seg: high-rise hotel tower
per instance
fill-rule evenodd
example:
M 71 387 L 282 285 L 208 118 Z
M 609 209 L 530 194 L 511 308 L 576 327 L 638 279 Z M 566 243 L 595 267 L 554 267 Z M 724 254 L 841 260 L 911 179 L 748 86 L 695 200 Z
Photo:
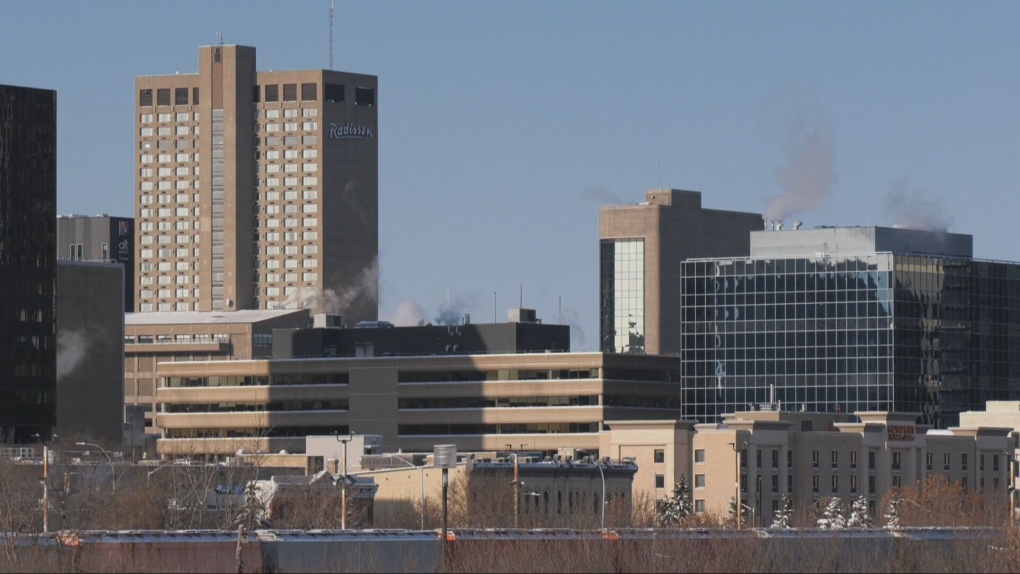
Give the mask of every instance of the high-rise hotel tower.
M 223 311 L 309 307 L 343 314 L 346 323 L 377 319 L 378 169 L 377 76 L 324 70 L 256 72 L 256 48 L 216 44 L 199 48 L 199 73 L 136 78 L 136 250 L 136 311 Z

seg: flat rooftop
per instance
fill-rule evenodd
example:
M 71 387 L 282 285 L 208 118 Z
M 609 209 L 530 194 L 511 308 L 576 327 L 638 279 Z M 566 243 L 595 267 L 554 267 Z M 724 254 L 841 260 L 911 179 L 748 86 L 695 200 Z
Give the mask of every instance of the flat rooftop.
M 285 316 L 296 313 L 308 312 L 306 309 L 290 309 L 288 310 L 242 310 L 226 312 L 211 311 L 207 312 L 159 312 L 129 313 L 125 314 L 125 325 L 129 326 L 138 325 L 166 325 L 189 324 L 240 324 L 253 323 Z
M 832 255 L 854 255 L 885 252 L 903 255 L 928 255 L 973 258 L 973 237 L 967 234 L 951 233 L 945 230 L 928 230 L 900 227 L 828 227 L 820 226 L 812 229 L 793 229 L 752 231 L 750 241 L 751 257 L 793 257 L 814 256 L 819 254 Z

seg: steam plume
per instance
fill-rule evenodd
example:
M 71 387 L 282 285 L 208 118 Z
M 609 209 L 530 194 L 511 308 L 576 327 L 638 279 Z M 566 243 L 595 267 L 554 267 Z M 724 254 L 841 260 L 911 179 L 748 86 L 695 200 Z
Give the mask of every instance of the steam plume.
M 625 203 L 621 197 L 604 186 L 588 186 L 583 192 L 584 197 L 588 200 L 603 205 L 617 205 Z
M 764 215 L 765 219 L 772 221 L 780 221 L 797 212 L 818 210 L 826 206 L 836 183 L 836 178 L 831 130 L 827 123 L 820 122 L 810 130 L 800 121 L 793 126 L 790 154 L 787 164 L 777 172 L 777 181 L 782 191 L 781 195 L 769 199 Z
M 939 200 L 927 196 L 923 189 L 917 188 L 911 189 L 908 180 L 901 180 L 890 190 L 885 195 L 882 203 L 884 211 L 892 215 L 896 225 L 919 229 L 936 230 L 947 230 L 952 223 L 952 218 L 946 215 Z
M 586 335 L 580 323 L 579 315 L 575 309 L 571 307 L 566 307 L 562 309 L 560 321 L 570 327 L 571 351 L 586 351 Z
M 57 333 L 56 368 L 56 375 L 58 380 L 72 373 L 79 365 L 85 356 L 88 350 L 89 344 L 88 340 L 83 330 L 74 330 L 72 331 L 61 331 Z
M 378 291 L 378 262 L 376 258 L 371 264 L 360 272 L 352 283 L 335 289 L 327 289 L 320 291 L 311 287 L 301 288 L 280 304 L 280 308 L 308 308 L 314 314 L 326 313 L 335 314 L 341 314 L 359 297 L 376 298 Z
M 457 294 L 445 304 L 440 307 L 439 313 L 434 320 L 434 323 L 440 325 L 455 325 L 459 324 L 462 317 L 472 306 L 469 301 L 466 300 L 464 296 Z
M 424 309 L 416 302 L 409 300 L 405 300 L 400 303 L 392 314 L 386 318 L 396 326 L 416 326 L 420 324 L 424 324 L 428 322 L 428 315 Z

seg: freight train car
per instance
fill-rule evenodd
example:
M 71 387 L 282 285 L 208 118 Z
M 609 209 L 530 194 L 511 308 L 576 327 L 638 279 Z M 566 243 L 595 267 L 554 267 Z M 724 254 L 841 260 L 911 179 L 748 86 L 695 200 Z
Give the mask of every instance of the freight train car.
M 359 573 L 364 572 L 436 572 L 442 564 L 442 545 L 439 533 L 430 531 L 376 530 L 350 530 L 344 531 L 313 530 L 309 531 L 258 531 L 258 540 L 261 546 L 264 572 L 297 572 L 318 573 L 341 572 Z
M 191 531 L 89 531 L 56 535 L 64 547 L 72 550 L 77 571 L 88 572 L 118 571 L 129 572 L 194 572 L 199 573 L 238 572 L 237 558 L 238 532 L 225 531 L 195 530 Z M 262 556 L 258 535 L 254 533 L 242 534 L 241 555 L 241 572 L 256 573 L 263 571 Z

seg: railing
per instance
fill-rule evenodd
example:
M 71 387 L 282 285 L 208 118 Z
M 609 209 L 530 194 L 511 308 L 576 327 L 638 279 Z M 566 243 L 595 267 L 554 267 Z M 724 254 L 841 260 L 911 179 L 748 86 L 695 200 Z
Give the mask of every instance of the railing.
M 30 447 L 2 447 L 0 450 L 0 458 L 19 459 L 36 458 L 36 453 L 34 448 Z

